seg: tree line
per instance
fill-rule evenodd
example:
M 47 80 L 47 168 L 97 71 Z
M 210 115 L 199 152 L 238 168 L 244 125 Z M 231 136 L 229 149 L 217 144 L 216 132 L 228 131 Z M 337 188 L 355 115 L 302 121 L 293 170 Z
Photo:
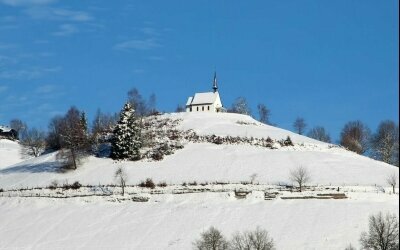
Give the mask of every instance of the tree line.
M 269 235 L 268 231 L 259 227 L 254 230 L 246 231 L 242 233 L 238 232 L 234 233 L 229 241 L 222 233 L 223 232 L 212 226 L 208 229 L 200 234 L 200 238 L 193 242 L 193 249 L 198 250 L 271 250 L 276 249 L 273 238 Z M 362 249 L 387 250 L 395 250 L 399 249 L 399 225 L 397 216 L 394 214 L 378 212 L 380 213 L 370 215 L 369 218 L 368 231 L 361 233 L 359 240 Z M 357 249 L 350 244 L 344 250 L 353 250 Z
M 338 144 L 358 154 L 364 155 L 399 167 L 399 124 L 391 120 L 385 120 L 380 122 L 375 132 L 371 132 L 371 131 L 366 124 L 359 120 L 346 122 L 341 130 Z M 307 123 L 303 117 L 297 117 L 293 123 L 293 130 L 300 135 L 305 135 L 309 137 L 323 142 L 332 143 L 331 137 L 326 129 L 322 126 L 317 126 L 310 128 L 307 133 Z M 243 114 L 252 116 L 252 111 L 245 97 L 237 97 L 232 105 L 228 110 L 228 112 Z M 264 103 L 258 103 L 257 108 L 259 121 L 268 125 L 273 125 L 270 120 L 271 112 Z
M 29 128 L 27 124 L 18 119 L 10 120 L 10 127 L 16 130 L 27 154 L 37 156 L 46 151 L 61 150 L 63 157 L 72 168 L 76 168 L 80 158 L 85 155 L 91 153 L 102 154 L 103 150 L 108 150 L 101 147 L 104 142 L 112 142 L 111 156 L 115 159 L 124 159 L 135 160 L 139 159 L 140 149 L 144 143 L 141 132 L 141 122 L 143 117 L 160 113 L 156 106 L 156 94 L 151 94 L 148 99 L 144 98 L 137 89 L 133 88 L 127 92 L 127 100 L 120 113 L 111 114 L 105 113 L 98 109 L 90 126 L 88 124 L 85 112 L 73 106 L 62 116 L 55 116 L 50 120 L 47 133 L 35 128 Z M 343 127 L 340 134 L 339 144 L 351 151 L 371 157 L 393 165 L 399 166 L 399 126 L 394 121 L 386 120 L 381 122 L 374 134 L 362 121 L 348 121 Z M 296 133 L 310 137 L 323 142 L 332 143 L 331 138 L 327 130 L 322 126 L 317 126 L 310 128 L 307 133 L 307 124 L 304 118 L 298 116 L 293 123 L 293 128 Z M 252 111 L 245 97 L 238 97 L 227 110 L 227 112 L 252 115 Z M 258 120 L 266 125 L 274 125 L 271 121 L 271 111 L 264 103 L 257 104 Z M 178 105 L 176 112 L 181 112 L 185 110 L 183 106 Z

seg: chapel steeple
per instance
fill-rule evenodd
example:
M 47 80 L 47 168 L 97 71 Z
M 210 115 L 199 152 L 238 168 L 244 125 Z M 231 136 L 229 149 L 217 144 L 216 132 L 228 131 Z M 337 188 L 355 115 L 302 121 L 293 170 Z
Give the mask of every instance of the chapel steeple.
M 216 93 L 218 90 L 217 82 L 217 78 L 216 71 L 214 72 L 213 87 L 212 88 L 214 93 Z

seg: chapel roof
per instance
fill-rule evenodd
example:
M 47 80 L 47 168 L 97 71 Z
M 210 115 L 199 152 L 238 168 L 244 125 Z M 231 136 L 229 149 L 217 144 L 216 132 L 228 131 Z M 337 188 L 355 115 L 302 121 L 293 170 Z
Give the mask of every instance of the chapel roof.
M 187 104 L 188 105 L 192 105 L 207 104 L 211 104 L 215 102 L 217 98 L 218 94 L 219 96 L 218 92 L 212 93 L 214 92 L 205 92 L 201 93 L 195 93 L 194 97 L 189 97 Z

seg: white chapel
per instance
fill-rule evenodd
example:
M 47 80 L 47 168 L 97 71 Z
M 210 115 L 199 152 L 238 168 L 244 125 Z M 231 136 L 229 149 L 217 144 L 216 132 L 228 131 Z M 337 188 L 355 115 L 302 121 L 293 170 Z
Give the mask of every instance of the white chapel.
M 214 73 L 213 85 L 212 90 L 213 88 L 213 92 L 211 92 L 195 93 L 194 96 L 189 97 L 186 104 L 186 112 L 221 112 L 224 110 L 220 97 L 218 90 L 216 73 Z

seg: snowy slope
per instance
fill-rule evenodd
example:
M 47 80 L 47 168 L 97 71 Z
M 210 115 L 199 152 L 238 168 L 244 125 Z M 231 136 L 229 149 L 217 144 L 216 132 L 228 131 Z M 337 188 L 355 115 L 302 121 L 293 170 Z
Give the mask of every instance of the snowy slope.
M 21 155 L 21 146 L 16 142 L 10 140 L 4 139 L 0 139 L 0 169 L 1 169 L 19 162 L 23 161 L 23 157 Z
M 386 185 L 386 179 L 389 174 L 398 173 L 398 168 L 351 152 L 337 147 L 332 148 L 326 143 L 318 142 L 314 144 L 315 140 L 294 134 L 289 131 L 257 123 L 251 117 L 235 114 L 228 114 L 181 113 L 164 115 L 174 119 L 182 119 L 179 127 L 184 130 L 192 129 L 201 134 L 211 134 L 235 136 L 239 135 L 271 137 L 278 140 L 290 135 L 295 143 L 306 143 L 306 146 L 285 147 L 280 149 L 270 149 L 248 145 L 218 145 L 207 143 L 187 143 L 183 149 L 178 151 L 159 162 L 150 161 L 126 162 L 116 162 L 110 159 L 91 157 L 85 159 L 79 170 L 66 173 L 57 172 L 59 166 L 54 153 L 25 161 L 0 170 L 0 187 L 7 188 L 46 186 L 53 180 L 74 182 L 79 181 L 84 184 L 110 184 L 114 183 L 113 175 L 117 167 L 123 166 L 128 174 L 128 184 L 135 184 L 147 178 L 153 178 L 155 182 L 164 181 L 171 184 L 179 184 L 186 181 L 209 182 L 219 181 L 234 182 L 249 181 L 251 174 L 257 174 L 256 181 L 265 184 L 287 183 L 290 170 L 299 166 L 307 167 L 310 171 L 312 176 L 311 184 L 322 185 Z M 258 124 L 256 125 L 240 125 L 237 121 Z
M 267 201 L 256 199 L 237 200 L 227 193 L 204 193 L 202 194 L 168 195 L 156 195 L 147 203 L 122 202 L 124 203 L 87 202 L 83 199 L 77 200 L 59 200 L 32 198 L 0 198 L 0 249 L 130 249 L 151 250 L 174 249 L 192 249 L 192 242 L 199 237 L 200 233 L 212 226 L 217 227 L 228 237 L 236 231 L 253 229 L 257 226 L 267 229 L 274 239 L 277 249 L 283 250 L 304 249 L 344 249 L 349 243 L 359 248 L 358 240 L 361 232 L 367 230 L 368 216 L 380 211 L 398 214 L 399 205 L 397 196 L 385 194 L 355 194 L 348 200 L 299 200 L 285 201 L 281 200 Z
M 261 123 L 248 116 L 239 114 L 227 113 L 202 113 L 198 112 L 190 113 L 183 112 L 181 113 L 164 114 L 163 117 L 174 119 L 181 119 L 182 121 L 178 128 L 185 130 L 191 129 L 200 135 L 211 135 L 213 134 L 221 136 L 225 136 L 225 135 L 246 137 L 265 138 L 269 137 L 275 140 L 285 139 L 289 135 L 294 143 L 301 143 L 324 144 L 325 143 L 303 136 L 294 133 L 290 131 L 267 125 Z
M 360 233 L 366 230 L 369 215 L 380 211 L 398 213 L 400 196 L 389 194 L 385 179 L 389 174 L 398 173 L 398 168 L 288 131 L 259 123 L 248 116 L 233 114 L 181 113 L 164 115 L 161 117 L 181 120 L 178 128 L 182 130 L 193 130 L 200 135 L 223 135 L 264 138 L 268 136 L 275 140 L 285 139 L 289 134 L 296 146 L 273 149 L 242 144 L 238 145 L 222 145 L 187 142 L 182 149 L 160 161 L 116 162 L 110 159 L 90 157 L 84 160 L 78 170 L 64 173 L 58 172 L 60 166 L 55 153 L 44 155 L 34 159 L 22 160 L 18 143 L 0 140 L 0 188 L 45 187 L 55 180 L 61 183 L 78 181 L 83 184 L 115 184 L 114 174 L 117 167 L 123 166 L 128 174 L 128 184 L 135 184 L 149 177 L 156 182 L 165 181 L 170 184 L 195 181 L 199 183 L 219 181 L 234 182 L 249 181 L 252 174 L 257 173 L 256 183 L 271 184 L 288 182 L 288 175 L 290 170 L 301 165 L 309 169 L 312 176 L 311 184 L 322 185 L 348 186 L 340 190 L 356 190 L 345 193 L 350 198 L 343 200 L 287 200 L 277 199 L 266 202 L 258 192 L 243 200 L 237 200 L 231 192 L 183 194 L 153 194 L 148 202 L 143 203 L 128 201 L 118 203 L 95 197 L 61 199 L 30 197 L 8 197 L 7 192 L 0 193 L 0 249 L 179 249 L 191 249 L 193 241 L 210 226 L 215 226 L 228 236 L 238 230 L 254 229 L 258 225 L 268 230 L 276 243 L 277 249 L 343 249 L 350 243 L 357 247 Z M 386 186 L 386 193 L 377 192 L 379 185 Z M 36 192 L 47 192 L 38 188 Z
M 46 155 L 20 163 L 5 169 L 0 170 L 0 182 L 2 188 L 46 186 L 53 180 L 57 180 L 61 183 L 68 179 L 70 184 L 74 181 L 79 181 L 84 184 L 111 184 L 115 182 L 113 178 L 116 168 L 123 165 L 128 174 L 128 184 L 136 184 L 149 177 L 157 182 L 162 181 L 172 184 L 179 184 L 186 181 L 209 182 L 219 181 L 234 182 L 249 181 L 251 175 L 255 173 L 258 175 L 256 181 L 266 184 L 272 184 L 288 182 L 289 170 L 299 166 L 306 166 L 312 174 L 312 183 L 322 185 L 386 185 L 386 177 L 393 172 L 398 172 L 398 168 L 384 163 L 369 159 L 341 149 L 331 149 L 323 151 L 291 151 L 269 150 L 259 147 L 240 145 L 216 145 L 203 143 L 195 144 L 190 144 L 160 162 L 116 162 L 112 160 L 93 157 L 89 157 L 78 170 L 65 173 L 57 173 L 58 166 L 54 154 Z

